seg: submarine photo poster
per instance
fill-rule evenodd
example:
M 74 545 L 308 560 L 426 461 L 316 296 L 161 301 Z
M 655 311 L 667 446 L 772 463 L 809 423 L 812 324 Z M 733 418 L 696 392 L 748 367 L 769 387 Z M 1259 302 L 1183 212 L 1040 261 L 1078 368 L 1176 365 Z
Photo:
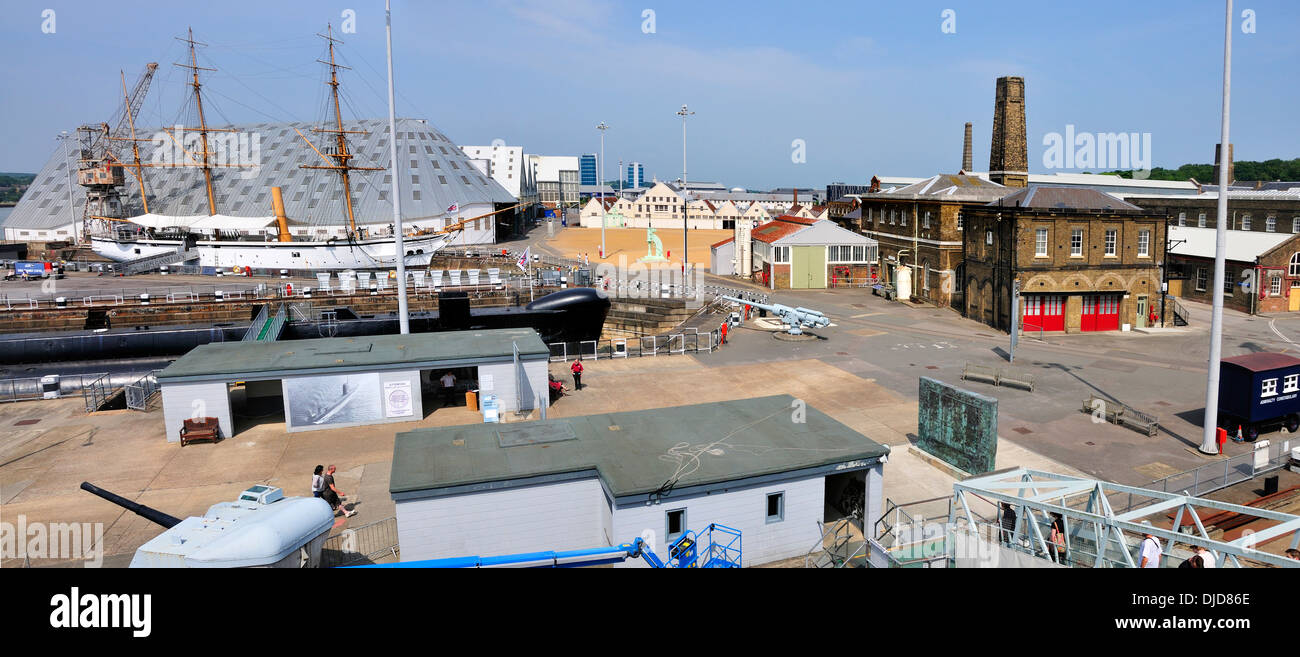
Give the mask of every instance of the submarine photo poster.
M 318 428 L 334 425 L 349 425 L 380 421 L 383 415 L 378 373 L 330 375 L 284 379 L 287 424 L 293 429 Z

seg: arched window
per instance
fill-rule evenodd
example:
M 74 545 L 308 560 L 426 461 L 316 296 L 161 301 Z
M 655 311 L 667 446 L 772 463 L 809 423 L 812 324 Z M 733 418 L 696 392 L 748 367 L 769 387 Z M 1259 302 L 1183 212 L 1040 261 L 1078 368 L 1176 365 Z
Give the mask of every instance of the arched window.
M 1288 275 L 1293 277 L 1300 276 L 1300 251 L 1292 255 L 1289 265 Z

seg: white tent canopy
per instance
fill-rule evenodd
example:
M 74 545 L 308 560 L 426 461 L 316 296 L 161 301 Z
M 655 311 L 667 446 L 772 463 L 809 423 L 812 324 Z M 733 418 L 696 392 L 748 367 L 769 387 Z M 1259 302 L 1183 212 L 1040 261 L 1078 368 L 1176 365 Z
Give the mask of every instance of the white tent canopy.
M 204 215 L 184 216 L 149 213 L 129 218 L 129 222 L 149 228 L 160 229 L 176 227 L 189 229 L 195 231 L 236 230 L 241 232 L 258 231 L 275 224 L 277 219 L 273 216 L 259 217 L 241 217 L 218 214 L 214 215 Z

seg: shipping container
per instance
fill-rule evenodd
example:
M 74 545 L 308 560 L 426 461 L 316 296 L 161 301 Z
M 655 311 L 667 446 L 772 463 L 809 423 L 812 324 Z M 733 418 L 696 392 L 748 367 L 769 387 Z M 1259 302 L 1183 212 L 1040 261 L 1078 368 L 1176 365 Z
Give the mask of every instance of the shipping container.
M 1219 388 L 1219 425 L 1227 430 L 1230 436 L 1235 436 L 1239 426 L 1244 439 L 1254 441 L 1260 433 L 1285 427 L 1290 434 L 1300 430 L 1300 359 L 1286 354 L 1263 352 L 1222 359 Z

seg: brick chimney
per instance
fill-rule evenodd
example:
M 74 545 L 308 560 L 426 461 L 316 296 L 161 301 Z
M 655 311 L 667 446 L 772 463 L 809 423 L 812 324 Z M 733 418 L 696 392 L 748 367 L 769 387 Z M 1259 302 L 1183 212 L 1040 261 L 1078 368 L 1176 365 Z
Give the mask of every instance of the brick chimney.
M 962 165 L 961 172 L 970 173 L 973 169 L 973 159 L 972 122 L 965 122 Z
M 1028 182 L 1026 119 L 1023 76 L 999 77 L 996 82 L 995 102 L 989 172 L 990 181 L 1011 187 L 1026 187 Z

